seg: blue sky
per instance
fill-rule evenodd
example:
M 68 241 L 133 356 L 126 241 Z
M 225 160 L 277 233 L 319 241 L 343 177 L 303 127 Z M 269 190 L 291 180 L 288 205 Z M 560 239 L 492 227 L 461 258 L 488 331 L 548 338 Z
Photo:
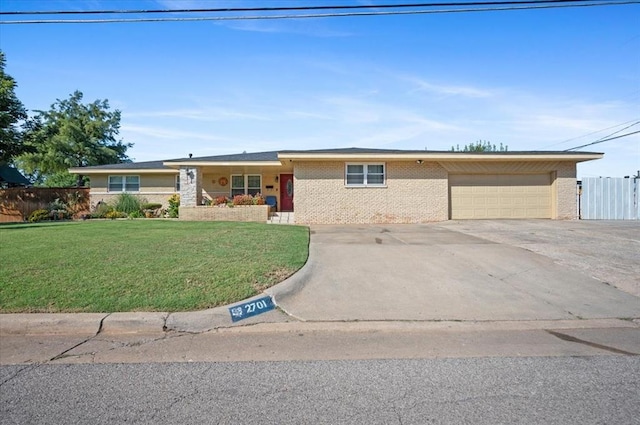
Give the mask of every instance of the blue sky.
M 620 6 L 472 13 L 255 21 L 16 25 L 0 25 L 0 47 L 7 56 L 6 71 L 18 81 L 17 95 L 29 110 L 46 109 L 56 100 L 80 89 L 88 102 L 107 98 L 112 108 L 122 110 L 121 139 L 134 144 L 128 155 L 137 161 L 257 151 L 351 147 L 445 150 L 479 140 L 508 145 L 509 150 L 561 150 L 592 142 L 640 120 L 640 4 Z M 135 9 L 234 6 L 253 3 L 237 1 L 65 1 L 1 0 L 1 10 Z M 640 133 L 583 149 L 605 153 L 605 159 L 578 165 L 578 177 L 633 175 L 640 169 Z M 270 1 L 261 5 L 326 4 L 357 4 L 353 0 L 316 2 Z M 622 133 L 640 130 L 639 124 Z

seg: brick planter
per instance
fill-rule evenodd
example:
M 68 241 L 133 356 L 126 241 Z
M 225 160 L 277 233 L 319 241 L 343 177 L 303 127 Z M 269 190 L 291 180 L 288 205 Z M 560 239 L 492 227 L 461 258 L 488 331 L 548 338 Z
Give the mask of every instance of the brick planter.
M 253 222 L 267 222 L 269 218 L 269 211 L 270 207 L 267 205 L 251 205 L 247 206 L 224 207 L 210 206 L 197 206 L 191 207 L 182 205 L 179 209 L 179 216 L 180 220 L 189 221 L 230 221 Z

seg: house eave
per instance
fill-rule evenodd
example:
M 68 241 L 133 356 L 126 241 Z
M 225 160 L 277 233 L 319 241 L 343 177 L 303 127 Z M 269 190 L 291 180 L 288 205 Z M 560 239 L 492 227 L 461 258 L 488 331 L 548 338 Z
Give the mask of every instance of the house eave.
M 467 162 L 471 161 L 490 162 L 535 161 L 565 161 L 578 162 L 601 159 L 604 154 L 598 153 L 539 153 L 533 154 L 525 153 L 521 154 L 462 153 L 418 152 L 393 154 L 387 153 L 361 153 L 351 154 L 329 153 L 299 153 L 282 153 L 278 155 L 281 161 L 375 161 L 423 161 L 446 162 Z
M 178 162 L 164 162 L 163 165 L 177 170 L 181 167 L 236 167 L 240 166 L 249 167 L 281 167 L 282 163 L 279 161 L 226 161 L 222 162 L 214 161 L 182 161 Z
M 77 167 L 79 168 L 70 168 L 68 173 L 75 174 L 88 175 L 103 174 L 174 174 L 178 174 L 178 170 L 176 169 L 157 168 L 151 169 L 142 169 L 122 168 L 100 169 L 96 169 Z

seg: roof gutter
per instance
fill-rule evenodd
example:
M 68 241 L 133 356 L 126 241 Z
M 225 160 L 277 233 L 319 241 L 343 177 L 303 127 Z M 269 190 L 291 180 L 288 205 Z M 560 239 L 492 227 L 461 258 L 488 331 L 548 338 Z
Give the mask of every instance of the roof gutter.
M 486 162 L 529 161 L 564 161 L 579 162 L 593 160 L 602 158 L 605 155 L 601 153 L 585 153 L 557 154 L 551 153 L 547 154 L 543 153 L 539 154 L 499 154 L 483 153 L 479 154 L 469 153 L 417 153 L 386 154 L 382 153 L 358 153 L 350 154 L 328 153 L 282 153 L 278 155 L 281 160 L 298 161 L 313 161 L 342 160 L 346 161 L 361 160 L 383 160 L 414 161 L 418 160 L 427 161 L 447 162 L 476 161 Z

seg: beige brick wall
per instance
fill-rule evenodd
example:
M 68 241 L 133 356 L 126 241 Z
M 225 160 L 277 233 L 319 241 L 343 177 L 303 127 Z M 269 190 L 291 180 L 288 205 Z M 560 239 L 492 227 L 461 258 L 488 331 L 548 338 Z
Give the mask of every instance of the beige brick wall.
M 186 221 L 231 221 L 254 222 L 259 222 L 266 223 L 269 216 L 269 206 L 265 205 L 255 205 L 253 206 L 237 206 L 232 208 L 228 207 L 206 206 L 187 207 L 181 206 L 179 210 L 179 219 Z
M 576 164 L 572 162 L 561 162 L 552 176 L 556 178 L 552 180 L 552 189 L 553 203 L 555 207 L 555 219 L 577 219 L 577 198 L 576 175 Z
M 299 162 L 294 164 L 294 207 L 296 223 L 304 224 L 373 223 L 417 223 L 448 220 L 448 183 L 446 170 L 437 163 L 427 163 L 419 164 L 412 162 L 386 162 L 387 183 L 385 187 L 347 188 L 344 181 L 345 162 Z
M 164 209 L 168 207 L 168 199 L 175 193 L 175 174 L 140 174 L 140 192 L 131 193 L 134 195 L 145 199 L 151 203 L 161 203 Z M 90 201 L 93 207 L 100 201 L 112 204 L 120 192 L 108 192 L 107 185 L 108 179 L 108 175 L 92 175 L 91 180 Z

